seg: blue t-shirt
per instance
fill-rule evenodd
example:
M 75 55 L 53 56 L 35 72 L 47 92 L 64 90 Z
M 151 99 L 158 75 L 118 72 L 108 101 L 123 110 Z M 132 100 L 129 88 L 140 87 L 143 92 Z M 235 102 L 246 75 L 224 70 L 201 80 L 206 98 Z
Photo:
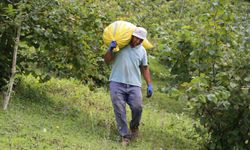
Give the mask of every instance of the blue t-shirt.
M 127 46 L 120 50 L 119 52 L 115 53 L 114 54 L 114 61 L 112 65 L 112 71 L 110 76 L 109 81 L 113 81 L 141 87 L 141 75 L 140 66 L 147 66 L 148 64 L 147 57 L 147 53 L 145 49 L 142 45 L 139 45 L 133 48 L 132 49 L 130 45 L 127 45 Z

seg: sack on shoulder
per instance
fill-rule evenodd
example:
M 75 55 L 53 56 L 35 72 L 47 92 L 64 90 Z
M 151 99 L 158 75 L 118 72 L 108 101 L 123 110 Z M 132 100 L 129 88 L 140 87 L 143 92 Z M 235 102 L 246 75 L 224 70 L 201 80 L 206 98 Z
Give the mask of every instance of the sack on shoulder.
M 132 37 L 132 35 L 136 27 L 135 25 L 129 22 L 125 21 L 116 21 L 112 23 L 104 29 L 103 38 L 105 44 L 108 45 L 109 45 L 111 41 L 116 41 L 117 43 L 117 47 L 112 51 L 116 52 L 120 50 L 122 48 L 129 44 L 130 41 Z M 146 39 L 145 39 L 142 44 L 145 49 L 148 49 L 153 48 L 153 45 Z

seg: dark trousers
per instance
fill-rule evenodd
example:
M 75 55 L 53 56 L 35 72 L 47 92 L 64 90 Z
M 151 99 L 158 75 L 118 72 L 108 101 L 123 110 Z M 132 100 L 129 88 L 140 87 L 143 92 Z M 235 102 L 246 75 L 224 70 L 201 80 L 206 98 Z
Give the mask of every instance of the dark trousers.
M 126 104 L 128 104 L 131 110 L 132 114 L 132 119 L 130 122 L 130 128 L 133 129 L 137 129 L 140 123 L 142 112 L 142 98 L 141 87 L 122 83 L 115 82 L 111 81 L 110 84 L 110 94 L 114 110 L 116 120 L 118 129 L 121 136 L 125 136 L 129 135 L 129 133 L 126 116 Z

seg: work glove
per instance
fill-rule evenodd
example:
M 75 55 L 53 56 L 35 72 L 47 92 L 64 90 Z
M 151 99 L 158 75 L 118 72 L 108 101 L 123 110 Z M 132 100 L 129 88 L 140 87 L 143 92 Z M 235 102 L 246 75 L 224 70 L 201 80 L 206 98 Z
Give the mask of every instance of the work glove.
M 108 49 L 111 53 L 112 51 L 117 45 L 116 41 L 112 41 L 109 46 L 109 49 Z
M 148 84 L 147 89 L 147 98 L 150 98 L 151 97 L 153 93 L 153 89 L 152 84 Z

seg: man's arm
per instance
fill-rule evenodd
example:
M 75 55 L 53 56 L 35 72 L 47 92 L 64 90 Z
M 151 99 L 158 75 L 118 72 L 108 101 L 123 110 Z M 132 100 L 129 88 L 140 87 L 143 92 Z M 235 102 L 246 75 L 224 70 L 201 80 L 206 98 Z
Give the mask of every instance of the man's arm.
M 105 63 L 109 64 L 111 61 L 112 63 L 112 61 L 114 58 L 112 53 L 114 52 L 111 51 L 107 51 L 105 55 L 104 54 L 104 59 Z
M 148 66 L 142 66 L 140 67 L 141 71 L 141 72 L 147 84 L 147 85 L 152 84 L 151 79 L 149 68 Z
M 147 98 L 150 98 L 152 96 L 153 92 L 153 88 L 151 80 L 150 73 L 148 66 L 141 66 L 140 68 L 144 78 L 147 84 Z
M 105 55 L 104 54 L 104 59 L 105 63 L 109 64 L 109 63 L 114 59 L 113 50 L 117 45 L 116 41 L 111 41 L 111 42 L 107 51 Z

